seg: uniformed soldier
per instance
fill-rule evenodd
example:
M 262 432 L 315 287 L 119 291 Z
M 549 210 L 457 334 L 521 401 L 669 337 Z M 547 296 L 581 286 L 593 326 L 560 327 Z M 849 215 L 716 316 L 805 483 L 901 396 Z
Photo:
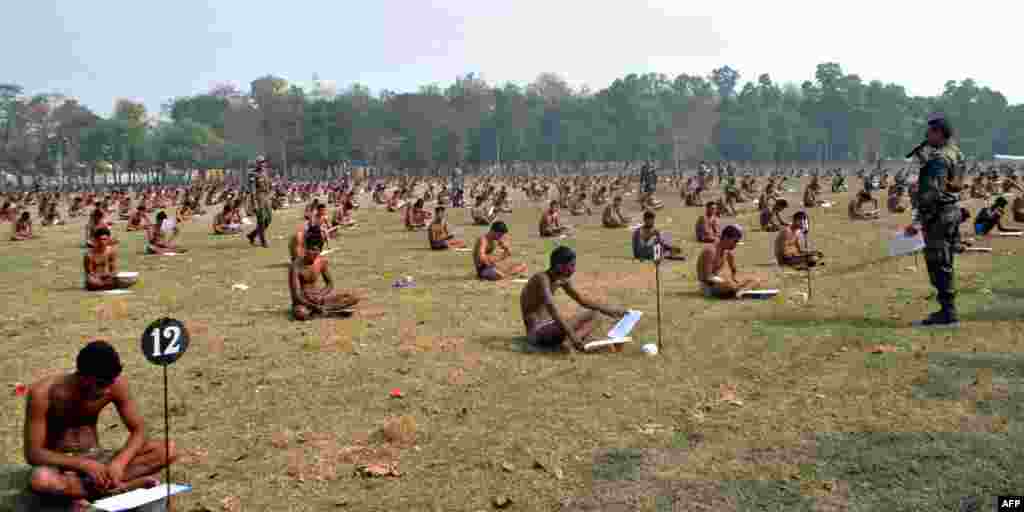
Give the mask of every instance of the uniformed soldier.
M 941 310 L 914 324 L 915 326 L 934 327 L 953 327 L 959 324 L 955 304 L 954 255 L 959 243 L 959 225 L 962 219 L 961 210 L 958 204 L 963 186 L 965 167 L 963 155 L 958 147 L 951 142 L 953 128 L 949 120 L 940 114 L 934 114 L 928 118 L 927 140 L 912 153 L 921 165 L 916 194 L 914 221 L 906 233 L 912 236 L 922 231 L 926 246 L 924 252 L 931 283 L 936 289 Z
M 270 200 L 271 184 L 269 174 L 269 165 L 265 158 L 259 157 L 256 162 L 256 169 L 250 170 L 250 179 L 252 194 L 253 207 L 257 222 L 257 228 L 246 236 L 254 246 L 256 238 L 260 239 L 261 245 L 265 248 L 269 246 L 266 240 L 266 230 L 272 222 L 272 206 Z

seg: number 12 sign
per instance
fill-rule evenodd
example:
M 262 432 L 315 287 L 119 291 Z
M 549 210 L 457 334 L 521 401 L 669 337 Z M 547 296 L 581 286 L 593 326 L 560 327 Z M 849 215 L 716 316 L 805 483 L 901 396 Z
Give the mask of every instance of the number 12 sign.
M 186 352 L 189 342 L 189 335 L 183 323 L 175 319 L 167 318 L 162 318 L 150 324 L 145 330 L 142 336 L 141 343 L 142 352 L 148 361 L 156 365 L 167 366 L 177 361 Z

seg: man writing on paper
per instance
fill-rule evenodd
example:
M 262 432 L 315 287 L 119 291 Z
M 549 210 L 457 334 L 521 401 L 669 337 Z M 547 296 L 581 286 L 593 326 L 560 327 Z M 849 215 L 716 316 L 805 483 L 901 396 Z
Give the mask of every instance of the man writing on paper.
M 743 236 L 741 228 L 737 225 L 729 225 L 722 230 L 721 237 L 716 242 L 705 244 L 697 261 L 697 278 L 705 296 L 719 298 L 735 298 L 740 291 L 753 289 L 760 285 L 760 279 L 751 276 L 740 280 L 735 262 L 734 251 Z M 720 275 L 727 263 L 731 274 L 728 280 Z
M 570 247 L 560 246 L 553 251 L 550 257 L 550 268 L 531 277 L 523 289 L 520 299 L 522 315 L 528 339 L 531 344 L 547 348 L 560 347 L 566 350 L 584 351 L 584 340 L 590 335 L 596 325 L 596 311 L 617 320 L 625 316 L 627 312 L 624 310 L 601 305 L 584 298 L 573 286 L 570 280 L 576 269 L 576 255 Z M 558 289 L 564 290 L 569 297 L 587 310 L 570 319 L 565 319 L 554 303 L 554 295 Z
M 24 453 L 27 463 L 35 467 L 30 478 L 30 487 L 36 493 L 63 497 L 76 501 L 78 506 L 88 506 L 87 502 L 103 496 L 156 485 L 154 477 L 168 464 L 176 459 L 174 443 L 167 453 L 164 440 L 147 440 L 144 422 L 130 393 L 126 379 L 121 374 L 122 368 L 119 355 L 111 345 L 102 341 L 92 341 L 78 353 L 75 373 L 44 378 L 29 386 L 24 437 Z M 97 424 L 102 410 L 113 402 L 129 434 L 125 445 L 118 451 L 101 449 Z
M 925 242 L 924 255 L 931 283 L 937 290 L 936 297 L 942 309 L 913 325 L 924 327 L 951 327 L 959 324 L 955 305 L 954 258 L 955 249 L 960 246 L 959 225 L 963 217 L 958 203 L 964 186 L 964 158 L 958 147 L 950 141 L 954 133 L 951 123 L 942 115 L 933 115 L 928 121 L 928 128 L 925 142 L 914 149 L 910 156 L 916 157 L 921 166 L 915 198 L 916 209 L 913 224 L 906 229 L 906 236 L 913 236 L 922 231 Z
M 792 216 L 793 222 L 785 226 L 778 234 L 775 241 L 775 256 L 779 265 L 802 269 L 815 266 L 824 255 L 819 251 L 809 251 L 801 242 L 803 227 L 808 217 L 806 212 L 798 211 Z

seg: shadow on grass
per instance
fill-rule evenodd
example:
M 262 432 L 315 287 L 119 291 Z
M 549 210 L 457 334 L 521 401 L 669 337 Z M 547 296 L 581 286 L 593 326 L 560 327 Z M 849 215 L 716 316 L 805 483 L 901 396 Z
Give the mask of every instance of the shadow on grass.
M 759 318 L 758 322 L 769 326 L 797 328 L 804 327 L 818 327 L 834 325 L 860 329 L 881 329 L 904 328 L 908 327 L 908 323 L 904 321 L 890 320 L 860 316 L 834 316 L 824 317 L 811 314 L 789 313 L 775 314 L 770 318 Z
M 290 267 L 290 263 L 284 262 L 280 263 L 275 263 L 266 265 L 262 268 L 271 269 L 287 269 Z
M 478 338 L 474 341 L 491 350 L 518 353 L 544 355 L 552 357 L 565 357 L 560 347 L 541 347 L 529 342 L 526 336 L 490 336 L 488 337 Z

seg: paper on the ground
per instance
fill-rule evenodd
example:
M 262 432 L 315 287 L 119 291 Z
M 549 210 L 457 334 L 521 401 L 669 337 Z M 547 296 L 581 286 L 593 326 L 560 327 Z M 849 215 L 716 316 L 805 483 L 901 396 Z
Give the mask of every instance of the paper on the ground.
M 634 311 L 630 310 L 608 333 L 608 337 L 612 339 L 620 338 L 624 338 L 628 336 L 639 320 L 643 313 L 638 311 Z
M 91 507 L 108 512 L 117 512 L 130 510 L 164 499 L 168 496 L 168 485 L 162 484 L 155 487 L 146 489 L 139 489 L 93 502 Z M 170 495 L 174 495 L 191 491 L 191 486 L 179 484 L 170 484 Z
M 245 291 L 249 289 L 248 285 L 241 283 L 237 283 L 232 286 L 232 289 L 236 289 L 238 290 Z
M 764 298 L 774 296 L 779 294 L 779 289 L 763 289 L 761 290 L 748 290 L 739 292 L 737 295 L 738 298 L 748 297 L 760 297 Z
M 121 289 L 116 289 L 112 290 L 108 290 L 100 292 L 106 295 L 119 295 L 132 294 L 133 292 L 129 290 Z
M 469 248 L 457 248 L 453 250 L 456 252 L 470 252 L 473 250 Z
M 925 243 L 922 236 L 916 235 L 911 237 L 901 232 L 890 242 L 889 253 L 891 257 L 900 256 L 910 254 L 924 249 Z
M 137 277 L 139 276 L 139 272 L 119 272 L 115 275 L 120 278 L 132 278 Z
M 520 278 L 521 279 L 513 279 L 509 282 L 524 284 L 528 282 L 528 279 L 524 279 Z
M 172 252 L 164 252 L 166 253 L 161 253 L 162 256 L 174 256 L 178 255 L 178 253 Z
M 992 252 L 992 248 L 984 247 L 968 247 L 967 249 L 966 247 L 966 252 Z
M 590 342 L 584 344 L 584 350 L 588 351 L 593 349 L 602 347 L 604 346 L 620 344 L 630 342 L 633 340 L 629 337 L 622 337 Z

